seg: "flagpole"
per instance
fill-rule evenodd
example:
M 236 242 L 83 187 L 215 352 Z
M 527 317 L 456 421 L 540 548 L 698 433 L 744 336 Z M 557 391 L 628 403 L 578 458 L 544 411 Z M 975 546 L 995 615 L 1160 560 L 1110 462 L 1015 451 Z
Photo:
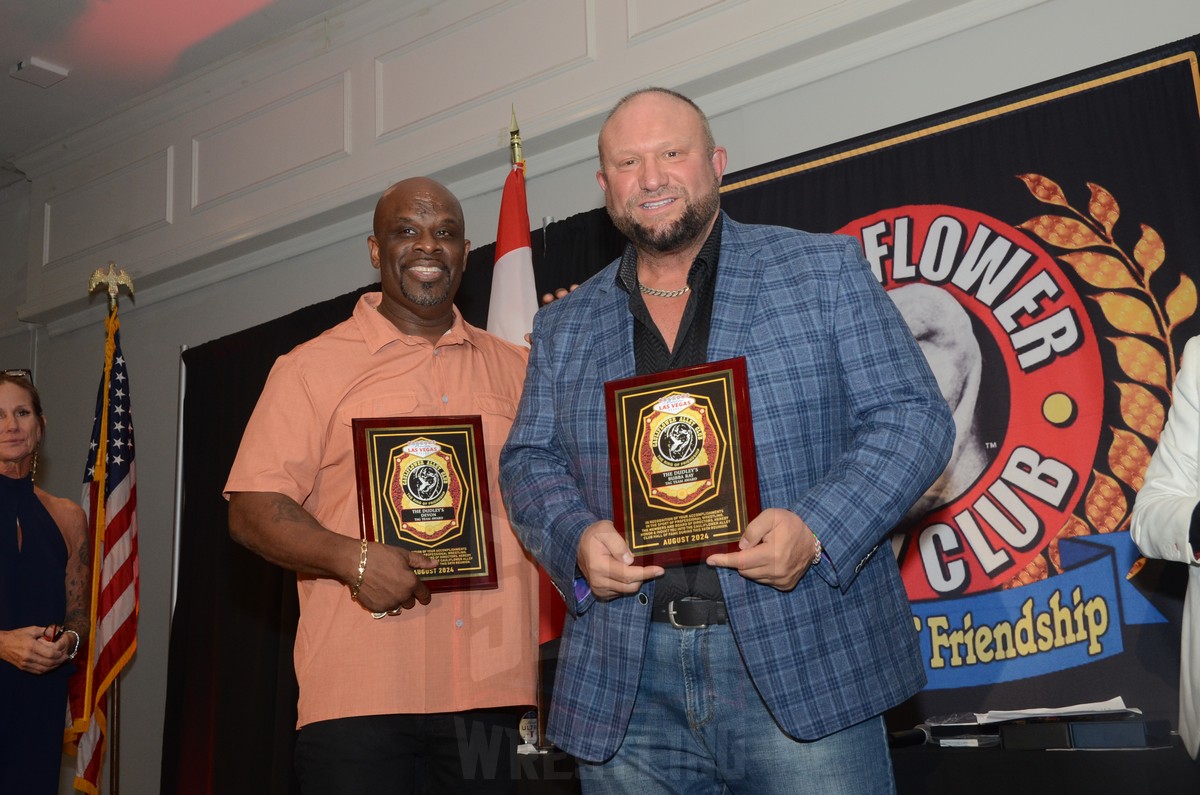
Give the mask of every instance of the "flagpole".
M 119 795 L 120 721 L 120 695 L 121 673 L 119 670 L 102 698 L 108 702 L 104 713 L 111 715 L 111 720 L 106 720 L 106 750 L 109 756 L 110 771 L 109 780 L 109 795 Z M 115 262 L 109 261 L 107 271 L 98 267 L 89 278 L 88 293 L 104 288 L 108 294 L 109 309 L 106 324 L 107 330 L 106 349 L 113 341 L 117 321 L 119 288 L 124 285 L 132 296 L 134 291 L 133 282 L 123 269 L 117 270 Z M 89 641 L 89 656 L 94 659 L 97 652 L 95 611 L 103 556 L 93 554 L 92 629 Z M 99 482 L 104 483 L 106 478 L 106 468 L 104 450 L 108 421 L 106 400 L 104 414 L 101 420 L 101 448 L 96 458 Z M 105 489 L 101 487 L 93 530 L 97 539 L 104 539 L 107 521 L 105 510 Z M 103 394 L 107 394 L 111 375 L 112 357 L 107 350 L 102 383 Z M 90 658 L 87 665 L 93 665 Z
M 112 717 L 109 726 L 109 741 L 108 745 L 110 758 L 110 778 L 109 795 L 119 795 L 120 719 L 120 694 L 122 673 L 114 679 L 112 686 L 106 695 L 108 699 L 108 710 Z
M 545 662 L 541 653 L 540 632 L 540 623 L 541 619 L 539 614 L 539 629 L 538 635 L 535 639 L 535 656 L 537 660 L 537 673 L 536 682 L 535 705 L 537 725 L 537 738 L 535 747 L 539 753 L 544 753 L 548 750 L 545 733 L 546 713 L 543 695 Z M 510 168 L 524 167 L 524 162 L 522 141 L 515 111 L 515 107 L 512 107 L 510 121 Z M 539 613 L 541 600 L 539 595 Z
M 514 106 L 510 118 L 510 166 L 504 182 L 497 231 L 494 268 L 490 294 L 487 331 L 516 345 L 527 346 L 538 304 L 525 185 L 525 160 L 520 132 Z M 536 663 L 536 687 L 534 707 L 538 734 L 528 742 L 541 754 L 549 749 L 545 732 L 547 706 L 543 691 L 549 678 L 551 661 L 543 659 L 542 645 L 560 636 L 565 604 L 545 571 L 539 567 L 537 571 L 537 634 L 533 640 Z

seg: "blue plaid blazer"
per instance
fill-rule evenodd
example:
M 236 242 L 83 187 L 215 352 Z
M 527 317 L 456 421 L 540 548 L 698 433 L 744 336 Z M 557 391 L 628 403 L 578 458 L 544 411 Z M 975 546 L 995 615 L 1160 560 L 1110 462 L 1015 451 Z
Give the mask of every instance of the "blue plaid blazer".
M 822 542 L 828 557 L 785 594 L 724 569 L 718 570 L 735 637 L 754 683 L 780 726 L 797 739 L 816 739 L 880 713 L 918 691 L 926 682 L 911 613 L 886 535 L 947 464 L 954 436 L 950 412 L 918 347 L 852 238 L 735 222 L 725 217 L 707 355 L 710 361 L 746 356 L 762 506 L 788 508 L 807 522 Z M 586 526 L 613 515 L 603 387 L 606 381 L 635 374 L 629 296 L 615 284 L 615 261 L 571 294 L 536 313 L 524 393 L 501 460 L 501 489 L 514 529 L 566 597 L 568 607 L 548 725 L 548 738 L 582 760 L 606 760 L 621 745 L 638 685 L 653 599 L 653 582 L 638 595 L 603 602 L 575 591 L 577 543 Z

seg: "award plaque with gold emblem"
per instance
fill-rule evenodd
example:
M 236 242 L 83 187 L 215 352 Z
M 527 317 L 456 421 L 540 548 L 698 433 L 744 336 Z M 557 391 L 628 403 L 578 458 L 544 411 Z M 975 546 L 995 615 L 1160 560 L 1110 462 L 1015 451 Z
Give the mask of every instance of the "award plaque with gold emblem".
M 435 567 L 415 570 L 431 591 L 484 589 L 497 587 L 481 417 L 477 416 L 362 418 L 353 420 L 354 448 L 362 537 L 371 541 L 417 551 L 438 562 Z
M 615 526 L 623 535 L 638 564 L 672 565 L 699 561 L 714 553 L 734 550 L 747 523 L 759 512 L 759 491 L 754 450 L 745 359 L 740 357 L 681 369 L 611 381 L 605 384 Z

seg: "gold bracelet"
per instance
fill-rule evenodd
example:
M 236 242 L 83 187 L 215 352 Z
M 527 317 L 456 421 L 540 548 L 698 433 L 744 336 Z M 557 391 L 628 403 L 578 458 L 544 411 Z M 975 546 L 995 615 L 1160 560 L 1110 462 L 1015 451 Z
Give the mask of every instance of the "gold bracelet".
M 362 585 L 367 564 L 368 546 L 368 541 L 364 538 L 361 542 L 361 549 L 356 581 L 350 588 L 350 595 L 352 600 L 357 602 L 359 590 Z

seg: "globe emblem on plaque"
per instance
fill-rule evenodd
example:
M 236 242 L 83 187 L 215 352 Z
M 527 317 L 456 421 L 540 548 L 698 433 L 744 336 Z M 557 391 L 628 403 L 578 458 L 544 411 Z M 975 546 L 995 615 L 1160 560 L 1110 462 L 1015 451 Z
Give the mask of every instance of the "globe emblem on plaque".
M 428 463 L 422 463 L 409 469 L 405 474 L 405 490 L 410 499 L 417 503 L 426 505 L 436 503 L 444 497 L 448 489 L 448 485 L 440 469 Z
M 653 446 L 655 455 L 660 461 L 673 467 L 680 467 L 695 459 L 702 447 L 702 440 L 699 429 L 693 421 L 686 417 L 677 417 L 661 424 L 656 431 Z

